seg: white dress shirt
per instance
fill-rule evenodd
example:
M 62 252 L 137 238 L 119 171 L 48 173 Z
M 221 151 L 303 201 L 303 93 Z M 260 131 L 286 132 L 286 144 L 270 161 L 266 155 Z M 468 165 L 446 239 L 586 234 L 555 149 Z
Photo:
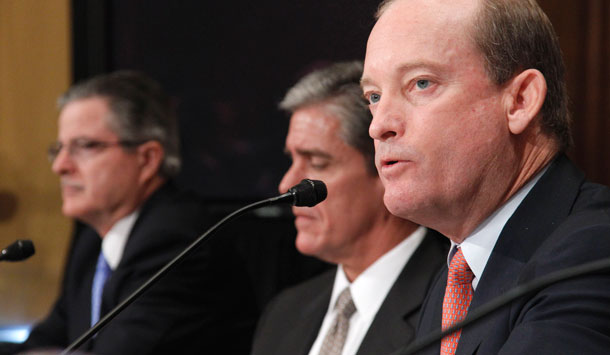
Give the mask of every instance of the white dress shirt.
M 102 250 L 105 258 L 111 269 L 115 270 L 121 261 L 126 243 L 135 222 L 139 214 L 138 209 L 131 214 L 120 219 L 108 232 L 102 239 Z
M 421 226 L 408 237 L 373 263 L 350 284 L 341 265 L 338 266 L 332 293 L 328 309 L 317 337 L 309 353 L 311 355 L 318 355 L 323 341 L 337 313 L 333 310 L 336 300 L 345 287 L 349 287 L 357 310 L 350 319 L 350 324 L 342 355 L 355 355 L 381 305 L 404 267 L 424 238 L 427 229 Z
M 505 225 L 521 203 L 536 183 L 548 168 L 547 166 L 519 190 L 507 201 L 478 226 L 462 243 L 458 245 L 452 241 L 447 263 L 449 265 L 452 258 L 456 252 L 457 248 L 461 248 L 463 255 L 474 275 L 472 283 L 473 289 L 476 289 L 492 251 Z

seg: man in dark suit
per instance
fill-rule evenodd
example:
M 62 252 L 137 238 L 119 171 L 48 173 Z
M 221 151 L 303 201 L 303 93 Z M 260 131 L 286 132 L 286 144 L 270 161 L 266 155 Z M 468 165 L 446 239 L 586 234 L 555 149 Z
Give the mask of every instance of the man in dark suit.
M 450 238 L 452 245 L 447 266 L 435 282 L 424 305 L 418 330 L 418 337 L 455 324 L 470 312 L 515 286 L 549 273 L 610 256 L 610 189 L 587 182 L 582 173 L 562 154 L 571 144 L 568 102 L 564 81 L 564 68 L 557 38 L 549 20 L 534 0 L 484 0 L 472 1 L 388 0 L 381 5 L 367 45 L 362 87 L 373 114 L 370 133 L 375 140 L 377 169 L 385 187 L 384 203 L 392 213 L 437 230 Z M 606 272 L 564 280 L 524 297 L 470 327 L 454 332 L 426 350 L 430 354 L 604 354 L 610 347 L 610 275 Z
M 69 255 L 60 296 L 47 318 L 35 325 L 28 339 L 18 350 L 49 348 L 65 348 L 147 280 L 200 235 L 209 224 L 203 204 L 191 195 L 178 191 L 172 182 L 180 167 L 176 121 L 168 98 L 156 82 L 140 73 L 130 72 L 118 72 L 96 77 L 76 85 L 61 97 L 58 140 L 49 150 L 52 169 L 60 178 L 64 214 L 80 222 Z M 153 286 L 78 350 L 99 354 L 188 354 L 197 352 L 215 354 L 248 353 L 257 315 L 255 300 L 243 299 L 242 294 L 252 294 L 244 272 L 230 259 L 231 255 L 206 244 Z
M 446 244 L 444 238 L 411 222 L 391 215 L 382 204 L 383 188 L 375 171 L 373 144 L 366 131 L 372 117 L 360 93 L 359 81 L 362 71 L 362 62 L 343 62 L 315 71 L 301 79 L 287 94 L 279 106 L 292 114 L 285 147 L 293 162 L 279 186 L 282 192 L 304 178 L 320 179 L 327 184 L 328 199 L 311 209 L 293 207 L 297 232 L 296 246 L 299 251 L 338 265 L 335 269 L 284 292 L 272 301 L 259 322 L 252 352 L 258 355 L 283 354 L 329 354 L 331 342 L 337 354 L 378 354 L 392 351 L 408 343 L 413 339 L 418 312 L 432 277 L 446 258 Z M 351 311 L 345 317 L 335 304 L 346 304 Z

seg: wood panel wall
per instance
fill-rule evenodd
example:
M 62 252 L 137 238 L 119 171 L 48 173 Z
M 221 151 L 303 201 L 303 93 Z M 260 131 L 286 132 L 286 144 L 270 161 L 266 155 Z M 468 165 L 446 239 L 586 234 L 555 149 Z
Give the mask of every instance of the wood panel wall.
M 559 37 L 567 68 L 567 80 L 572 109 L 575 146 L 570 155 L 592 180 L 610 186 L 610 0 L 539 0 L 554 25 Z
M 50 170 L 50 165 L 46 158 L 46 147 L 56 139 L 56 124 L 57 114 L 55 98 L 68 87 L 70 80 L 69 21 L 69 0 L 0 0 L 0 249 L 18 239 L 30 239 L 35 243 L 36 254 L 26 261 L 17 263 L 0 262 L 0 325 L 29 323 L 45 315 L 56 297 L 68 241 L 71 223 L 60 214 L 61 203 L 57 180 Z

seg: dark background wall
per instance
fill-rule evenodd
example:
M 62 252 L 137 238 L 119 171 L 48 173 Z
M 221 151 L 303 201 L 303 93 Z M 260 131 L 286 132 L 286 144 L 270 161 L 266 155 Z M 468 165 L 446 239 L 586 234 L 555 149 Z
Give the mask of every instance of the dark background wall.
M 259 2 L 157 1 L 74 1 L 75 80 L 95 73 L 124 68 L 143 70 L 159 80 L 176 99 L 183 136 L 184 171 L 179 181 L 209 198 L 224 201 L 248 200 L 272 195 L 288 163 L 282 152 L 288 119 L 275 108 L 286 89 L 308 70 L 329 61 L 363 58 L 368 35 L 379 0 L 338 0 L 313 2 L 276 0 Z M 608 44 L 610 2 L 602 0 L 540 0 L 559 34 L 568 69 L 568 81 L 575 121 L 574 129 L 576 149 L 570 154 L 592 179 L 610 185 L 610 150 Z
M 333 0 L 328 2 L 276 1 L 251 2 L 165 1 L 115 1 L 107 1 L 104 7 L 86 7 L 87 2 L 75 1 L 75 78 L 80 79 L 95 73 L 124 68 L 143 70 L 159 80 L 175 98 L 179 113 L 183 145 L 184 167 L 180 182 L 211 199 L 236 201 L 262 198 L 276 194 L 279 181 L 289 162 L 282 151 L 289 118 L 275 108 L 286 90 L 302 75 L 316 66 L 331 61 L 363 58 L 367 36 L 373 24 L 373 14 L 378 1 Z M 89 19 L 89 24 L 79 23 L 92 31 L 88 35 L 79 29 L 78 18 Z
M 538 0 L 549 16 L 559 36 L 567 68 L 567 79 L 574 121 L 574 129 L 575 147 L 570 154 L 580 167 L 584 169 L 590 179 L 610 186 L 610 0 Z

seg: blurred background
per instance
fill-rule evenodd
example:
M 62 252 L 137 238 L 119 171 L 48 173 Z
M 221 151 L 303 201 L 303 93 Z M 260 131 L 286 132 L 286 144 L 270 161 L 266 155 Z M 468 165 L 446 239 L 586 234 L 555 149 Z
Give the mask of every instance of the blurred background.
M 32 239 L 36 247 L 36 255 L 23 263 L 0 263 L 0 327 L 29 324 L 45 315 L 56 297 L 73 224 L 60 213 L 61 202 L 57 181 L 46 158 L 46 147 L 56 139 L 56 99 L 71 83 L 93 75 L 118 69 L 134 69 L 143 71 L 160 81 L 173 98 L 179 114 L 184 165 L 179 183 L 208 199 L 210 208 L 220 215 L 246 203 L 276 194 L 279 181 L 289 162 L 282 152 L 289 119 L 275 108 L 288 87 L 308 71 L 331 61 L 363 58 L 368 35 L 379 0 L 287 1 L 282 0 L 214 2 L 203 1 L 87 0 L 0 0 L 0 249 L 18 239 Z M 569 154 L 592 180 L 610 186 L 610 0 L 539 0 L 556 28 L 564 54 L 574 122 L 575 148 Z M 287 219 L 291 218 L 283 210 L 270 218 Z M 283 227 L 277 234 L 293 232 Z M 268 228 L 278 225 L 267 219 Z

